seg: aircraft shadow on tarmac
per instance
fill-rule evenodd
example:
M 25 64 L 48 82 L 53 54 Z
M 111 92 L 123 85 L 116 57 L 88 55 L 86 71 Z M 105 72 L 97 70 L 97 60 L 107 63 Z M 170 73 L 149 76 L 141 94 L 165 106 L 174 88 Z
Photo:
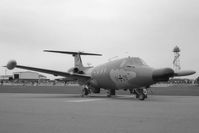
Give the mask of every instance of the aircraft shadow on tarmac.
M 134 97 L 135 96 L 129 95 L 118 95 L 110 97 L 108 97 L 105 95 L 94 95 L 83 97 L 82 97 L 78 94 L 38 94 L 40 95 L 36 94 L 30 94 L 32 95 L 27 95 L 23 96 L 23 98 L 27 98 L 40 99 L 65 99 L 67 100 L 68 98 L 83 99 L 96 99 L 94 98 L 99 99 L 111 100 L 130 101 L 138 101 L 142 102 Z M 160 101 L 164 102 L 165 100 L 165 98 L 162 98 L 162 101 L 160 97 L 163 97 L 161 96 L 157 96 L 159 97 L 151 95 L 150 95 L 147 97 L 149 98 L 145 100 L 148 101 Z

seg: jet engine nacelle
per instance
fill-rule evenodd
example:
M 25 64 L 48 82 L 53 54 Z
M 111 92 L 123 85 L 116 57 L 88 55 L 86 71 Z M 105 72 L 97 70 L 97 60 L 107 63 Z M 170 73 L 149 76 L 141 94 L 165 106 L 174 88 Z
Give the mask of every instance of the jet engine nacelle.
M 72 68 L 71 68 L 67 71 L 70 73 L 74 73 L 83 74 L 84 72 L 80 70 L 78 69 L 80 68 L 74 67 Z

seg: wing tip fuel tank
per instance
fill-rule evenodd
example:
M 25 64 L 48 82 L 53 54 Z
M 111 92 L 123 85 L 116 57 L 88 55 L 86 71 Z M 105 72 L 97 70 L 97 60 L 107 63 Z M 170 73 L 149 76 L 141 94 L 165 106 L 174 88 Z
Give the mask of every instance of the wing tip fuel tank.
M 10 70 L 14 69 L 17 65 L 17 62 L 14 60 L 10 60 L 7 64 L 7 66 L 6 67 Z

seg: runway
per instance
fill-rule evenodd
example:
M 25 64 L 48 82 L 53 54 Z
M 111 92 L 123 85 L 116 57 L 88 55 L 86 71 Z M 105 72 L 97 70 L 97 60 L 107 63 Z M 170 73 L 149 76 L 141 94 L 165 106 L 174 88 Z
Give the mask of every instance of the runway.
M 94 96 L 82 98 L 77 94 L 43 94 L 9 93 L 0 93 L 0 132 L 3 133 L 75 133 L 189 133 L 198 133 L 199 129 L 198 122 L 199 124 L 199 97 L 195 96 L 150 96 L 146 101 L 140 101 L 131 96 L 124 95 L 111 98 L 108 98 L 103 95 Z
M 77 86 L 40 86 L 24 85 L 26 86 L 20 85 L 2 85 L 4 86 L 0 86 L 0 93 L 29 93 L 48 94 L 80 94 L 81 92 L 81 87 Z M 161 87 L 151 87 L 149 90 L 149 95 L 157 95 L 180 96 L 199 96 L 199 86 L 197 85 L 171 85 L 173 86 Z M 119 95 L 129 95 L 129 91 L 119 90 L 118 89 L 116 93 Z M 100 94 L 102 94 L 106 95 L 107 93 L 107 91 L 102 89 L 101 90 Z

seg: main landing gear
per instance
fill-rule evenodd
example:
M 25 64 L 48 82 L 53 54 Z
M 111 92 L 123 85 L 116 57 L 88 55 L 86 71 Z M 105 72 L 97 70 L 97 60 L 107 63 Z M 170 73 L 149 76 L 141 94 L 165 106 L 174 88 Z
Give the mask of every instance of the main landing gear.
M 81 96 L 83 97 L 89 95 L 91 92 L 89 88 L 87 87 L 89 86 L 84 86 L 81 91 Z
M 147 89 L 145 88 L 137 88 L 133 90 L 133 94 L 135 94 L 136 98 L 140 100 L 145 100 L 143 99 L 147 98 Z
M 114 95 L 115 97 L 116 93 L 116 90 L 114 89 L 109 89 L 107 92 L 107 97 L 110 97 Z

